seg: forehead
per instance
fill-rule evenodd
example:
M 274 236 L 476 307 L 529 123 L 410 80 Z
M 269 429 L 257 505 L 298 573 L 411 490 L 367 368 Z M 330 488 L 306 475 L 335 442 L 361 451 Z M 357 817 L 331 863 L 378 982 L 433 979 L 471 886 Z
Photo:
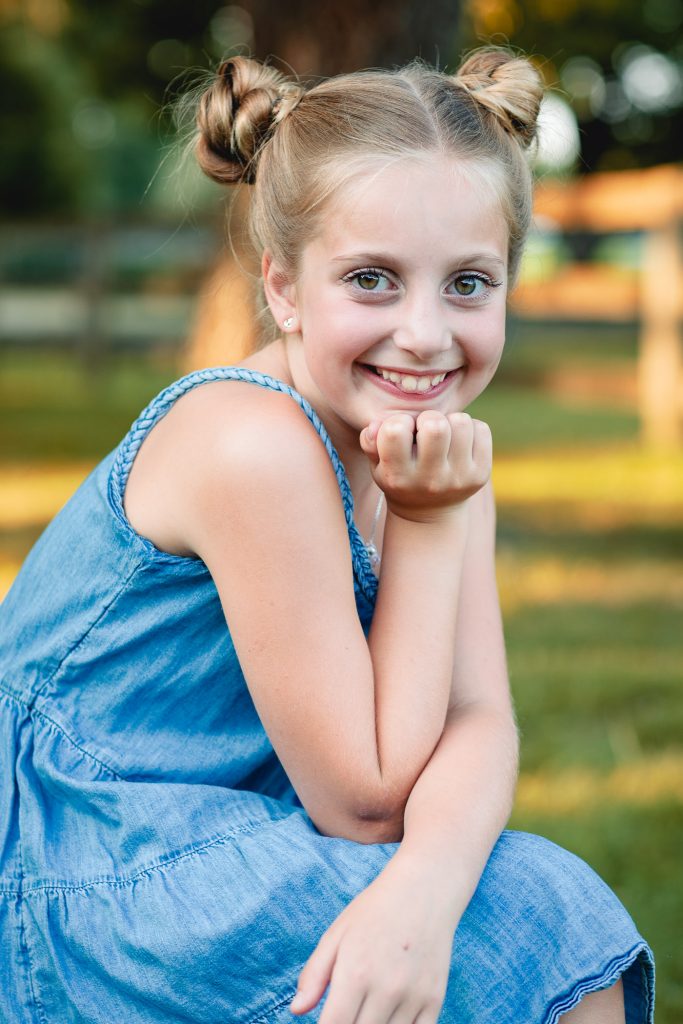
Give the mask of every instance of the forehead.
M 329 251 L 371 251 L 378 248 L 431 252 L 436 255 L 447 252 L 450 256 L 487 249 L 506 259 L 508 229 L 495 183 L 476 166 L 433 154 L 386 161 L 372 160 L 336 190 L 327 204 L 319 223 L 319 230 L 310 245 Z

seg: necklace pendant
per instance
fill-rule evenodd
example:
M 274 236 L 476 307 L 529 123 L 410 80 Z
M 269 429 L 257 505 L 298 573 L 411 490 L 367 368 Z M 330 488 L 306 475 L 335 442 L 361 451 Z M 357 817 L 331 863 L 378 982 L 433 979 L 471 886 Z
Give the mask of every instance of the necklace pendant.
M 381 557 L 374 543 L 370 542 L 365 545 L 366 550 L 370 563 L 373 568 L 379 565 L 381 560 Z

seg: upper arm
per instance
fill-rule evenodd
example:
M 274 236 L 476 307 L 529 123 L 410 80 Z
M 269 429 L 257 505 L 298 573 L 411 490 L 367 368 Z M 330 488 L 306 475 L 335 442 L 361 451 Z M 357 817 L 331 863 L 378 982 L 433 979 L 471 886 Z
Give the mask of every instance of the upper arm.
M 383 809 L 376 749 L 372 661 L 356 609 L 347 527 L 336 476 L 317 432 L 291 398 L 245 385 L 238 390 L 233 383 L 229 403 L 223 403 L 212 418 L 212 434 L 191 464 L 186 459 L 183 515 L 189 543 L 207 565 L 216 584 L 247 686 L 268 736 L 306 810 L 321 831 L 362 841 L 376 841 Z
M 472 498 L 468 538 L 462 570 L 460 597 L 457 616 L 453 679 L 449 704 L 449 711 L 471 704 L 483 704 L 502 710 L 506 715 L 512 711 L 506 661 L 503 628 L 495 574 L 495 505 L 492 487 L 490 482 Z

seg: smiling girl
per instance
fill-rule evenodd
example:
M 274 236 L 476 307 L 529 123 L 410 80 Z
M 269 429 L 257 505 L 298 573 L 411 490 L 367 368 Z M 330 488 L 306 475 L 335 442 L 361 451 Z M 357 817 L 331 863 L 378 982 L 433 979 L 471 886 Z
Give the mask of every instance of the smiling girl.
M 77 1024 L 285 1024 L 296 1013 L 325 1024 L 636 1024 L 653 1021 L 653 955 L 616 897 L 583 861 L 542 838 L 504 830 L 513 802 L 518 749 L 495 583 L 490 431 L 464 411 L 492 379 L 503 350 L 506 294 L 516 274 L 532 207 L 527 152 L 534 136 L 542 86 L 532 64 L 499 49 L 472 53 L 455 76 L 422 66 L 339 77 L 306 90 L 245 57 L 224 62 L 198 104 L 197 154 L 205 171 L 218 181 L 252 183 L 252 230 L 262 256 L 263 290 L 278 333 L 239 366 L 201 370 L 171 385 L 143 412 L 117 450 L 102 462 L 38 541 L 0 612 L 1 760 L 0 841 L 0 1018 L 11 1022 Z

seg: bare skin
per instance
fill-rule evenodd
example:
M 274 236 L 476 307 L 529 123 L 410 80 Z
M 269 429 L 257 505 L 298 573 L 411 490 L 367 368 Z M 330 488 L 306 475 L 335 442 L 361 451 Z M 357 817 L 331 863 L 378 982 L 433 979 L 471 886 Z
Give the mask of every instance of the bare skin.
M 575 1008 L 561 1018 L 563 1024 L 624 1024 L 625 1020 L 623 989 L 622 981 L 618 980 L 614 985 L 607 989 L 592 993 L 584 997 Z

